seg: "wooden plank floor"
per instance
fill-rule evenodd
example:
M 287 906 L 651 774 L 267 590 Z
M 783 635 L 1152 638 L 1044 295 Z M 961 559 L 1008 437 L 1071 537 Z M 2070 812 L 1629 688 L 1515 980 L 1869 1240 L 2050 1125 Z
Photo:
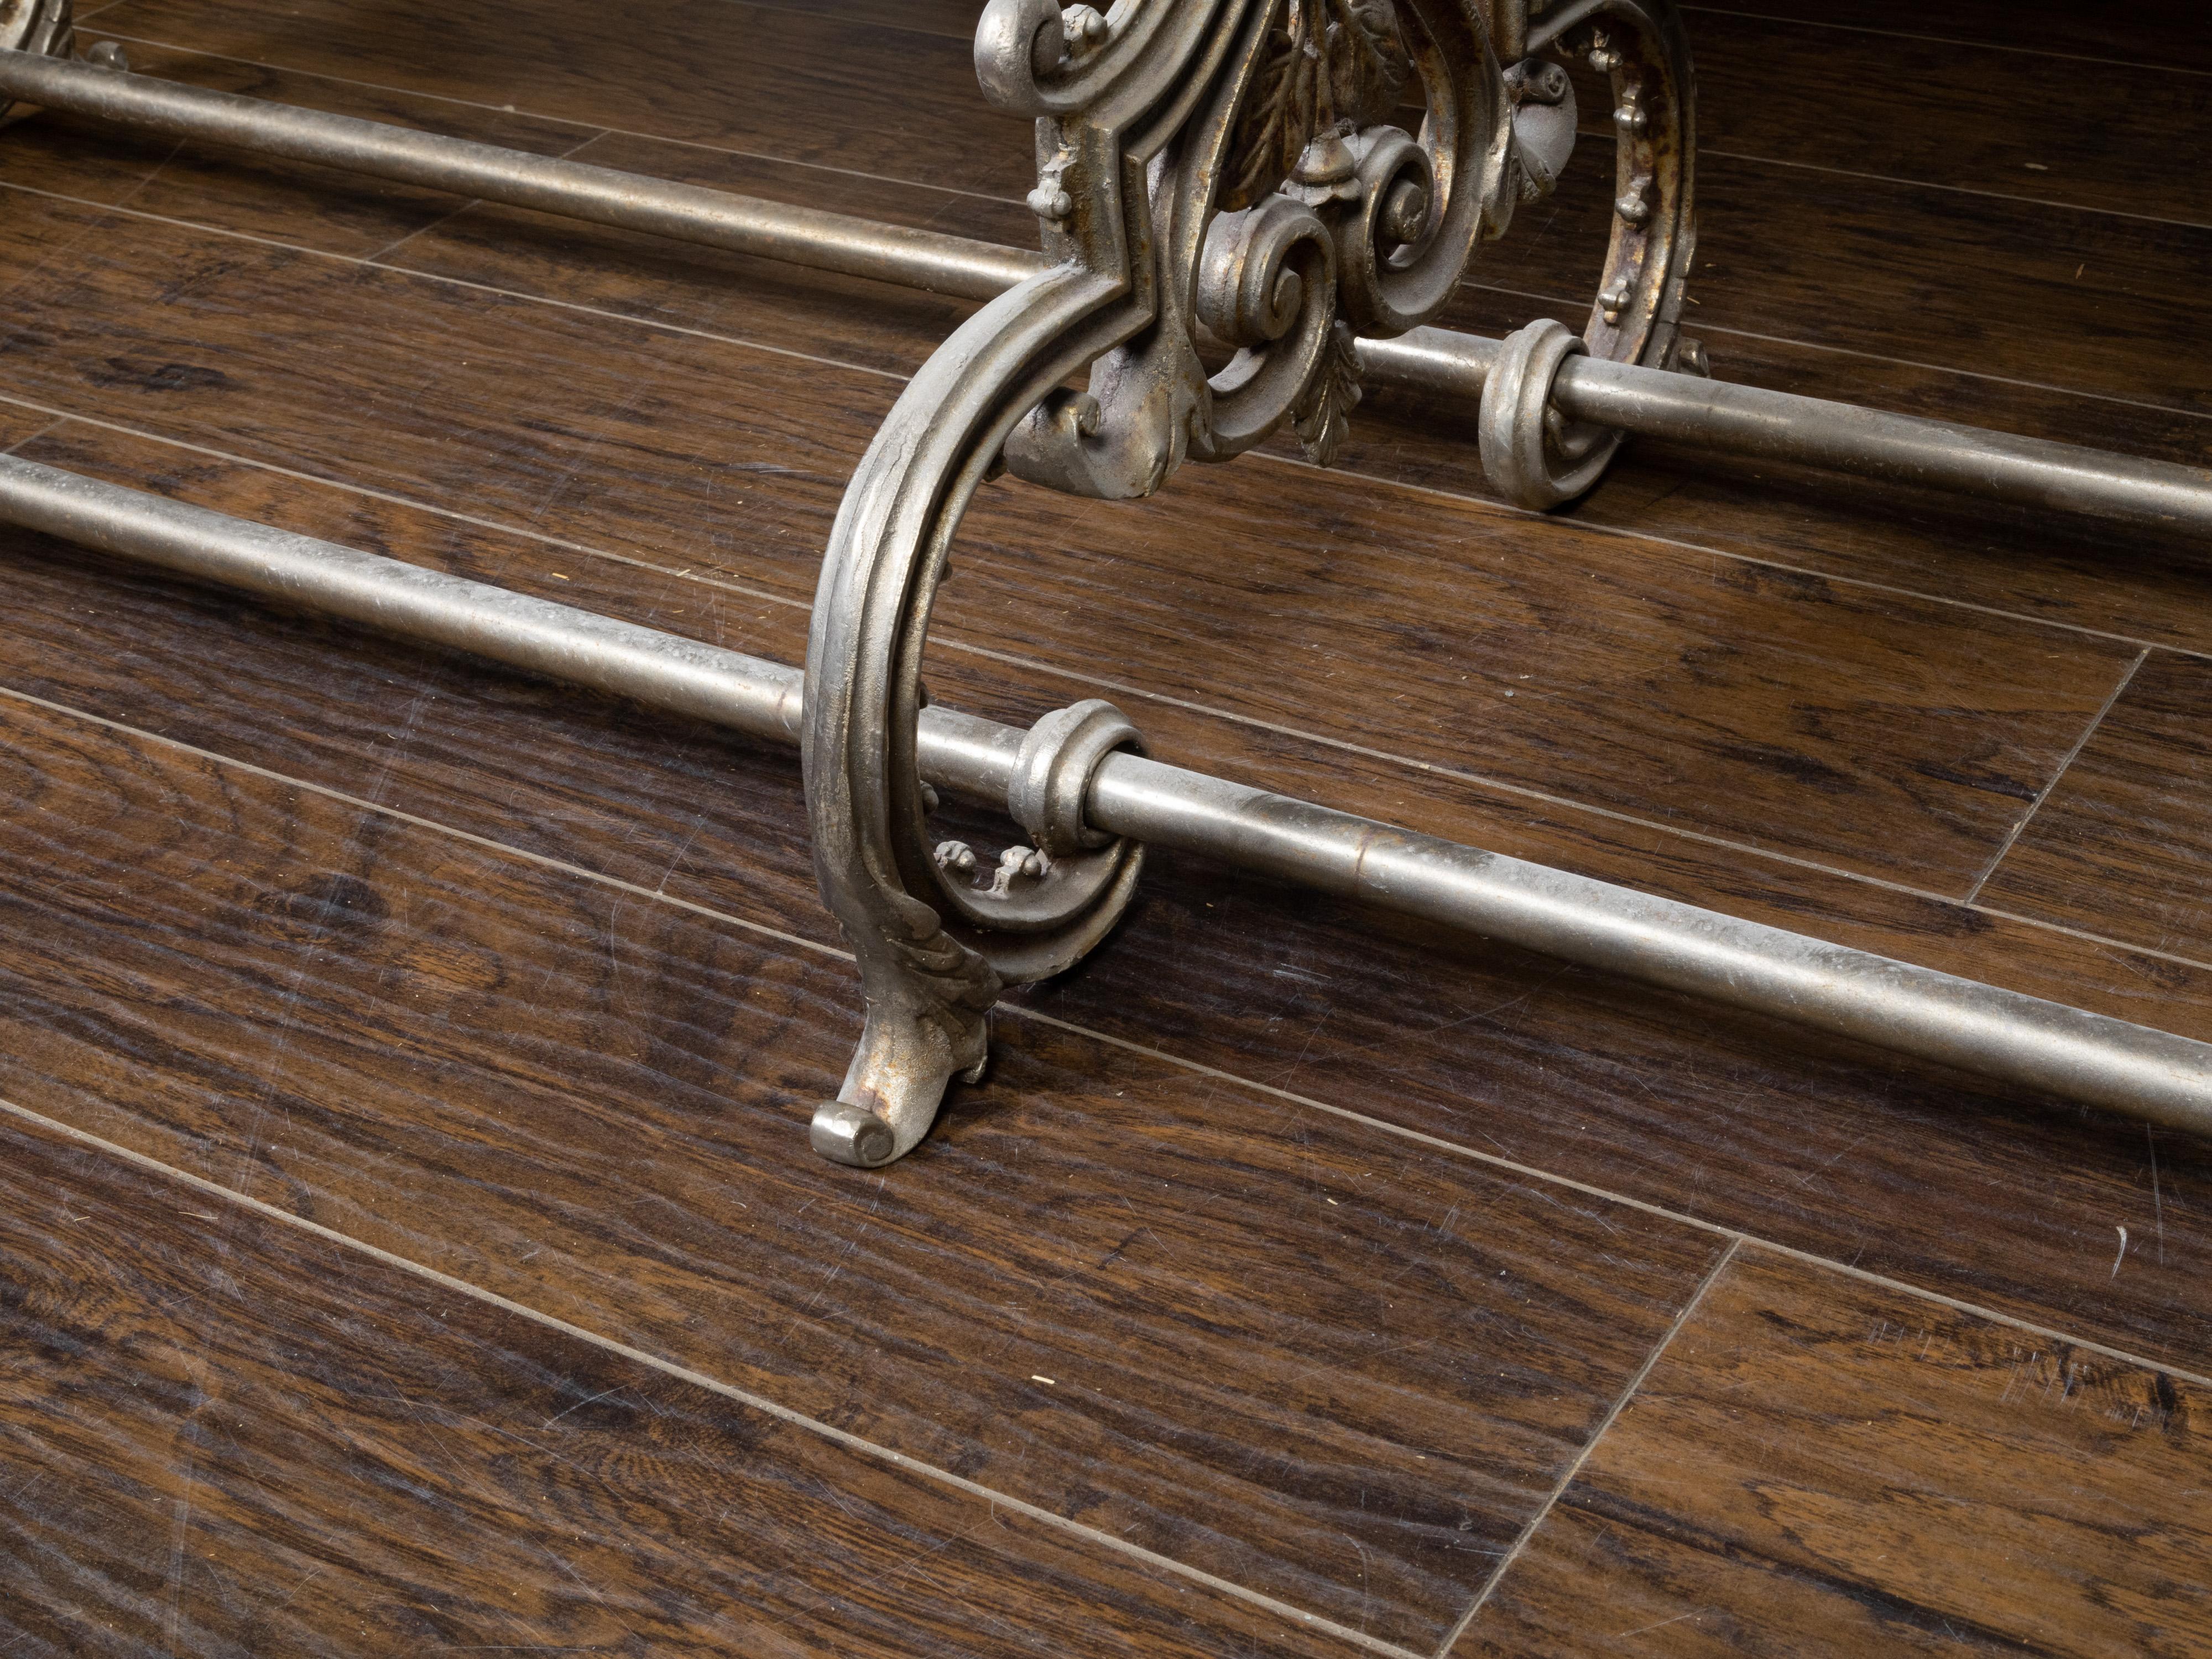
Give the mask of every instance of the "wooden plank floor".
M 803 1129 L 857 1034 L 858 994 L 814 892 L 793 757 L 0 531 L 0 1651 L 2 1655 L 483 1652 L 1310 1656 L 1972 1650 L 2191 1655 L 2212 1643 L 2212 1147 L 1163 855 L 1122 930 L 1080 970 L 1002 1009 L 994 1067 L 907 1162 L 864 1176 L 815 1159 Z M 1018 720 L 1083 695 L 1114 696 L 1169 757 L 1480 844 L 2212 1039 L 2212 575 L 2202 550 L 1642 444 L 1572 513 L 1539 520 L 1485 497 L 1468 412 L 1371 392 L 1334 472 L 1272 451 L 1112 510 L 1003 483 L 970 517 L 930 673 L 940 701 Z M 48 116 L 0 131 L 0 447 L 48 462 L 790 661 L 842 483 L 906 376 L 964 313 L 954 303 Z M 2210 33 L 2192 9 L 1778 0 L 1688 11 L 1704 100 L 1695 326 L 1726 377 L 2186 460 L 2212 458 Z M 1028 139 L 975 92 L 969 0 L 450 7 L 417 0 L 94 0 L 89 27 L 169 77 L 976 236 L 1027 240 Z M 1589 159 L 1471 274 L 1454 319 L 1488 330 L 1581 310 L 1611 183 Z

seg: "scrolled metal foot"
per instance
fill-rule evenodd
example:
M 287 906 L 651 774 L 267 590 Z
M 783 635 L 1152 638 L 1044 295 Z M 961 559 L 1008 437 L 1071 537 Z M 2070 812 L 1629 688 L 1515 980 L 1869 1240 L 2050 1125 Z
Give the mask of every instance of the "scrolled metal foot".
M 952 1035 L 908 1008 L 886 1006 L 872 1011 L 838 1098 L 817 1105 L 809 1127 L 812 1149 L 830 1160 L 858 1168 L 878 1168 L 902 1157 L 922 1140 L 933 1121 L 944 1092 L 953 1077 L 970 1084 L 981 1081 L 988 1063 L 988 1019 L 961 1032 L 976 1055 L 970 1063 L 957 1065 L 945 1039 Z
M 810 1141 L 814 1151 L 831 1161 L 862 1169 L 876 1168 L 893 1161 L 898 1155 L 896 1135 L 887 1121 L 864 1109 L 834 1100 L 818 1105 L 810 1124 Z
M 1073 965 L 1113 928 L 1133 895 L 1144 862 L 1142 846 L 1091 829 L 1084 817 L 1091 779 L 1109 753 L 1144 750 L 1141 735 L 1119 709 L 1102 700 L 1090 700 L 1045 714 L 1025 736 L 1008 781 L 1008 811 L 1036 843 L 1007 848 L 987 878 L 973 850 L 958 842 L 935 842 L 929 854 L 934 882 L 901 892 L 907 939 L 856 939 L 869 998 L 866 1026 L 837 1098 L 817 1108 L 809 1133 L 814 1149 L 835 1162 L 874 1169 L 903 1156 L 927 1135 L 951 1080 L 979 1081 L 988 1061 L 988 1008 L 1004 986 L 1046 978 Z

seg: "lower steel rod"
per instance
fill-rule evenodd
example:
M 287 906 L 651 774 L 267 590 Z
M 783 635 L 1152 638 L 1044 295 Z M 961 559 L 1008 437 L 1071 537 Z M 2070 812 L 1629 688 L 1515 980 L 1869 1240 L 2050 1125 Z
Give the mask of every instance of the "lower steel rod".
M 988 300 L 1047 267 L 1042 253 L 771 202 L 27 53 L 0 51 L 0 100 L 16 99 L 166 136 L 216 143 L 667 238 L 967 298 Z M 1910 483 L 2029 506 L 2212 536 L 2212 471 L 1586 358 L 1563 365 L 1553 396 L 1564 414 L 1629 432 L 1887 481 Z M 1370 380 L 1479 401 L 1496 341 L 1426 327 L 1395 340 L 1360 342 L 1361 368 Z
M 1097 769 L 1087 802 L 1087 819 L 1100 830 L 1184 850 L 1558 957 L 2202 1134 L 2212 1134 L 2212 1045 L 1388 825 L 1133 755 L 1114 754 Z M 796 669 L 11 457 L 0 455 L 0 520 L 416 641 L 431 641 L 775 741 L 797 742 L 803 678 Z M 920 763 L 933 784 L 1003 805 L 1024 734 L 1017 728 L 933 707 L 921 712 Z

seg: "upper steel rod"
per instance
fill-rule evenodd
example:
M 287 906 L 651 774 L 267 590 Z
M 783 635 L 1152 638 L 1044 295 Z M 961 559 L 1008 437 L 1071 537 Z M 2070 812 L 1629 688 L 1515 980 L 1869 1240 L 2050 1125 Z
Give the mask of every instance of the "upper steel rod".
M 2199 1133 L 2212 1134 L 2212 1045 L 1474 848 L 1124 753 L 1099 766 L 1087 800 L 1087 818 L 1100 830 L 1178 848 L 1486 937 Z M 410 638 L 439 643 L 774 740 L 796 742 L 803 687 L 799 670 L 9 456 L 0 456 L 0 520 Z M 921 770 L 936 784 L 1003 805 L 1024 735 L 1018 729 L 931 707 L 921 714 Z
M 16 99 L 174 137 L 208 140 L 677 240 L 979 300 L 992 298 L 1048 266 L 1042 253 L 737 195 L 27 53 L 0 51 L 0 99 Z M 1942 488 L 2034 507 L 2212 535 L 2212 471 L 1595 359 L 1571 358 L 1559 370 L 1553 398 L 1564 414 L 1622 430 L 1885 480 Z M 1359 342 L 1362 368 L 1370 380 L 1479 401 L 1496 341 L 1426 327 L 1395 340 Z
M 450 192 L 783 261 L 975 299 L 994 298 L 1044 265 L 1038 253 L 649 178 L 630 173 L 185 85 L 55 58 L 0 51 L 0 100 L 14 98 L 173 137 L 219 143 Z
M 1554 402 L 1570 416 L 1648 435 L 1778 460 L 1813 461 L 1826 468 L 1874 479 L 1941 489 L 2045 509 L 2212 536 L 2212 471 L 1860 407 L 1738 384 L 1722 383 L 1587 357 L 1569 360 L 1555 383 Z
M 2212 469 L 2197 468 L 1577 355 L 1560 364 L 1551 400 L 1568 417 L 1641 434 L 1753 457 L 1810 464 L 1860 477 L 1951 490 L 2041 508 L 2212 535 Z M 1425 327 L 1389 342 L 1361 342 L 1363 367 L 1376 379 L 1478 398 L 1499 343 L 1483 337 Z

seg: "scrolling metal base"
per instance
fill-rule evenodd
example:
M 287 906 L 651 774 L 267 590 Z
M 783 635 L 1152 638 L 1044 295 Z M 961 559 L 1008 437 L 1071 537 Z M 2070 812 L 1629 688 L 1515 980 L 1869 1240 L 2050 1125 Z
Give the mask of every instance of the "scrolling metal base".
M 859 963 L 868 1011 L 860 1046 L 838 1097 L 815 1118 L 817 1148 L 850 1163 L 879 1164 L 920 1141 L 951 1079 L 984 1062 L 989 1009 L 1003 987 L 1063 971 L 1107 934 L 1132 893 L 1142 853 L 1083 817 L 1089 775 L 1138 735 L 1111 710 L 1069 725 L 1063 750 L 1025 752 L 1024 764 L 1061 777 L 1062 811 L 1010 801 L 1036 844 L 1008 848 L 986 885 L 968 848 L 935 840 L 917 757 L 921 668 L 936 592 L 973 491 L 996 468 L 1067 494 L 1109 501 L 1152 495 L 1188 463 L 1231 461 L 1287 426 L 1317 463 L 1334 458 L 1360 395 L 1358 339 L 1399 337 L 1432 320 L 1451 298 L 1478 246 L 1552 187 L 1577 137 L 1572 82 L 1561 64 L 1534 55 L 1523 0 L 1182 0 L 1172 6 L 1123 0 L 1109 13 L 1052 0 L 988 0 L 975 33 L 975 64 L 988 101 L 1033 123 L 1046 267 L 986 303 L 909 381 L 854 473 L 829 540 L 810 629 L 803 754 L 817 878 Z M 1692 118 L 1688 53 L 1671 0 L 1577 0 L 1536 45 L 1571 45 L 1612 81 L 1620 193 L 1592 318 L 1572 349 L 1625 362 L 1673 362 L 1691 244 Z M 1603 465 L 1618 434 L 1541 419 L 1514 460 L 1554 501 Z M 1418 103 L 1419 137 L 1395 118 Z M 1209 373 L 1208 350 L 1234 354 Z
M 1342 440 L 1364 378 L 1480 397 L 1480 457 L 1492 483 L 1522 505 L 1549 507 L 1588 489 L 1633 430 L 2144 523 L 2212 527 L 2212 474 L 1700 380 L 1702 354 L 1677 328 L 1691 250 L 1694 123 L 1689 54 L 1672 0 L 1568 0 L 1532 21 L 1525 0 L 1123 0 L 1109 13 L 1052 0 L 990 0 L 975 39 L 979 80 L 992 103 L 1036 124 L 1039 255 L 143 79 L 109 45 L 70 64 L 67 0 L 32 0 L 21 38 L 1 42 L 0 94 L 185 137 L 206 137 L 519 205 L 986 300 L 911 380 L 852 479 L 822 567 L 804 681 L 790 670 L 0 457 L 0 519 L 801 744 L 818 879 L 860 967 L 868 1015 L 844 1085 L 812 1120 L 817 1152 L 866 1168 L 901 1157 L 925 1136 L 951 1079 L 979 1074 L 1001 988 L 1062 971 L 1105 938 L 1133 892 L 1146 843 L 1181 846 L 1474 932 L 2174 1125 L 2212 1131 L 2212 1047 L 1229 785 L 1146 759 L 1136 728 L 1103 702 L 1054 712 L 1023 733 L 926 707 L 920 676 L 934 596 L 969 496 L 994 471 L 1101 501 L 1151 495 L 1189 461 L 1227 462 L 1286 427 L 1324 465 Z M 1552 186 L 1572 150 L 1577 120 L 1564 53 L 1607 77 L 1616 143 L 1613 232 L 1582 334 L 1541 321 L 1499 343 L 1430 327 L 1479 247 Z M 988 863 L 929 830 L 937 784 L 1001 803 L 1030 838 Z M 1418 135 L 1395 121 L 1418 103 Z

